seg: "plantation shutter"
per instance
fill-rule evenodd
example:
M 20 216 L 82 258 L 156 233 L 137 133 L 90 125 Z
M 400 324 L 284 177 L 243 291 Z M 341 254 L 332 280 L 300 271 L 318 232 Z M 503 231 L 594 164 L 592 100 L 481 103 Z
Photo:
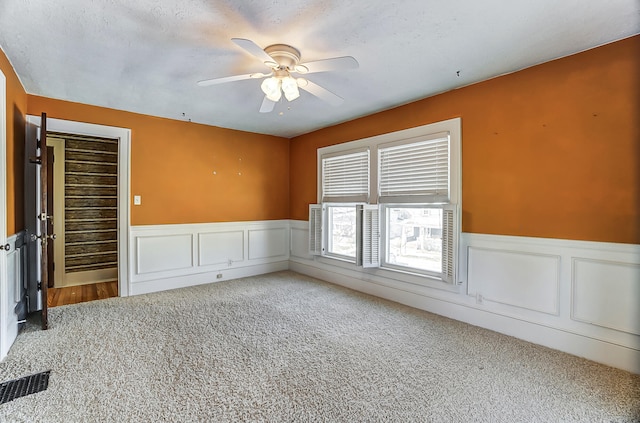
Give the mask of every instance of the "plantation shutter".
M 448 202 L 450 198 L 449 188 L 450 158 L 450 142 L 448 133 L 441 133 L 427 139 L 421 139 L 383 145 L 379 149 L 379 190 L 380 202 L 386 203 L 403 202 L 438 203 Z
M 312 255 L 322 255 L 322 216 L 323 214 L 322 205 L 312 204 L 309 207 L 309 253 Z
M 365 268 L 379 267 L 380 263 L 380 256 L 379 252 L 380 238 L 379 207 L 376 205 L 363 205 L 362 232 L 362 266 Z
M 442 234 L 442 277 L 443 281 L 453 284 L 457 284 L 456 277 L 457 249 L 457 234 L 458 230 L 457 213 L 456 205 L 454 205 L 444 207 L 443 211 Z
M 326 156 L 322 158 L 322 202 L 364 202 L 368 201 L 369 195 L 369 149 L 342 154 Z

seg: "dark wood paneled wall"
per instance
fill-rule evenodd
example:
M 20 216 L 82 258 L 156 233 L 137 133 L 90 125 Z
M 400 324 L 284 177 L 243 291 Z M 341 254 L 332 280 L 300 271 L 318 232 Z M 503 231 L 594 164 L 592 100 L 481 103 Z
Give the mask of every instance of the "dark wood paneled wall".
M 117 223 L 118 189 L 117 185 L 118 165 L 118 140 L 57 133 L 51 135 L 65 140 L 65 273 L 113 268 L 117 268 Z

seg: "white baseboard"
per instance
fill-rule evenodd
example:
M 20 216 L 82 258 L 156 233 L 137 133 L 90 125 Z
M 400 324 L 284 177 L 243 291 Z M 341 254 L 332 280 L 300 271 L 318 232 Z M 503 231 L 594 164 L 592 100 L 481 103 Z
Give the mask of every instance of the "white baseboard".
M 58 280 L 56 279 L 55 287 L 58 288 L 74 286 L 107 282 L 118 280 L 118 267 L 113 268 L 103 269 L 68 273 L 64 273 L 62 283 L 58 283 Z
M 146 281 L 132 284 L 131 288 L 130 295 L 136 295 L 162 291 L 224 281 L 286 270 L 290 267 L 288 261 L 278 262 L 223 270 L 218 272 L 211 272 L 181 276 Z

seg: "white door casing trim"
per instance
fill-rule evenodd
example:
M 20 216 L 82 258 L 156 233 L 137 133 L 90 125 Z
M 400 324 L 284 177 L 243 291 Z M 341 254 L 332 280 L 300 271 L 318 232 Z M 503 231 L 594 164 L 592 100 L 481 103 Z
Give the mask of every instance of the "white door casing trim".
M 50 118 L 47 118 L 47 131 L 119 139 L 118 150 L 118 166 L 120 170 L 118 174 L 118 292 L 121 297 L 128 296 L 130 291 L 129 252 L 130 212 L 130 189 L 131 171 L 130 167 L 131 129 Z M 27 115 L 27 122 L 40 127 L 41 116 Z
M 6 106 L 7 102 L 6 97 L 6 78 L 2 71 L 0 71 L 0 161 L 3 169 L 0 173 L 0 244 L 3 245 L 7 244 L 6 187 L 7 172 L 6 145 L 7 129 Z M 8 292 L 7 251 L 0 251 L 0 360 L 4 359 L 14 339 L 10 339 L 7 328 L 10 320 L 10 310 L 8 302 L 9 290 Z

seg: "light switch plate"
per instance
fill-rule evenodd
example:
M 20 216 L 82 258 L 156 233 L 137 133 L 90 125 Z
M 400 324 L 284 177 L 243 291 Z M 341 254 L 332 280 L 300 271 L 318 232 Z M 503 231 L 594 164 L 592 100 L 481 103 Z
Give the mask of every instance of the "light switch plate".
M 139 195 L 135 195 L 134 198 L 134 205 L 141 205 L 141 196 Z

